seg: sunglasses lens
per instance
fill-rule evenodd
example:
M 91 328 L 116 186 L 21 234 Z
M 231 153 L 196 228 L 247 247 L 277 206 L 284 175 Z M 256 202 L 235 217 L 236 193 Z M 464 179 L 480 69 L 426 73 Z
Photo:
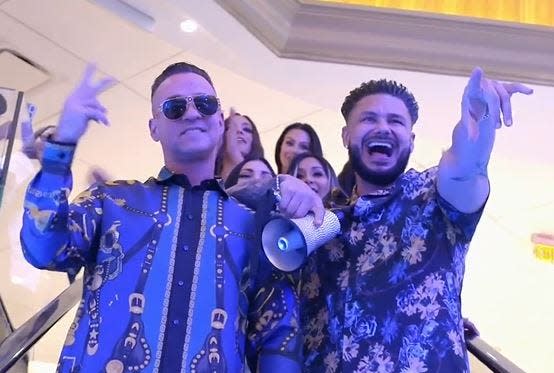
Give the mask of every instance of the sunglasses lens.
M 172 99 L 164 102 L 162 108 L 163 113 L 165 117 L 171 120 L 176 120 L 182 117 L 185 113 L 187 104 L 185 99 L 177 98 L 179 99 Z
M 207 95 L 203 95 L 201 96 L 197 96 L 193 98 L 196 109 L 203 115 L 214 115 L 217 111 L 219 106 L 217 98 L 215 96 Z

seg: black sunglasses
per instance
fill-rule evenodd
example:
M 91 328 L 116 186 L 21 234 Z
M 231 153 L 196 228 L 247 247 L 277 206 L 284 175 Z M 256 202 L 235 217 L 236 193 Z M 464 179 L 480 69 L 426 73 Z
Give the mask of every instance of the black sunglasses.
M 204 116 L 209 116 L 215 114 L 219 108 L 220 104 L 218 98 L 212 95 L 200 95 L 196 96 L 176 97 L 165 100 L 159 108 L 166 118 L 172 120 L 177 120 L 183 117 L 189 104 L 191 102 L 199 113 Z

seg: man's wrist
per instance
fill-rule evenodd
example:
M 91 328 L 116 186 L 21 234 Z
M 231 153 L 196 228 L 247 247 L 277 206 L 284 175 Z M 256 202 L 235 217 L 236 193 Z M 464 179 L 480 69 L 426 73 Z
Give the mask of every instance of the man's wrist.
M 451 149 L 443 153 L 439 168 L 444 171 L 448 171 L 448 177 L 453 180 L 463 182 L 472 180 L 478 177 L 488 177 L 488 167 L 489 159 L 486 160 L 474 158 L 469 159 L 454 152 Z
M 70 168 L 73 160 L 74 154 L 76 148 L 75 144 L 66 144 L 50 141 L 46 141 L 43 151 L 41 161 L 43 170 L 57 173 L 64 172 Z
M 53 143 L 54 144 L 72 146 L 76 146 L 77 142 L 76 141 L 61 137 L 56 133 L 52 133 L 47 136 L 47 142 Z

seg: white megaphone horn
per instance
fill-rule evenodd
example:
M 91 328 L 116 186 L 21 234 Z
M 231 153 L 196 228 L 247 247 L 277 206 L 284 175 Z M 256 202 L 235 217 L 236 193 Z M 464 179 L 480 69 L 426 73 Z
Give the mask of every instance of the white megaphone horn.
M 341 231 L 342 226 L 345 221 L 345 212 L 339 208 L 332 211 L 326 209 L 322 225 L 316 228 L 313 223 L 314 217 L 311 213 L 304 218 L 294 219 L 289 219 L 282 216 L 278 215 L 267 223 L 264 227 L 262 233 L 262 245 L 267 258 L 277 269 L 287 272 L 293 271 L 301 267 L 309 255 L 315 250 L 337 236 Z

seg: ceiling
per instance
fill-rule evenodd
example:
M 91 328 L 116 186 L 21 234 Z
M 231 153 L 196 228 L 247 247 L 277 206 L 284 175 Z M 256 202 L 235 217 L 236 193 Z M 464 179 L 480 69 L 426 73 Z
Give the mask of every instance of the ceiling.
M 270 50 L 280 57 L 347 64 L 353 64 L 450 75 L 467 76 L 475 65 L 480 66 L 498 79 L 554 85 L 554 73 L 551 62 L 554 58 L 554 28 L 541 25 L 504 22 L 476 17 L 465 17 L 448 14 L 452 9 L 453 2 L 389 1 L 383 0 L 372 2 L 380 6 L 360 6 L 358 1 L 337 1 L 349 4 L 339 4 L 335 1 L 307 0 L 251 1 L 237 0 L 216 0 L 219 4 L 237 19 Z M 463 10 L 466 14 L 473 9 L 477 15 L 492 13 L 501 13 L 510 9 L 520 10 L 513 1 L 507 6 L 495 8 L 489 3 L 474 3 L 475 10 L 464 2 L 463 7 L 458 3 L 454 9 Z M 544 7 L 537 9 L 526 5 L 521 12 L 526 16 L 536 14 L 542 17 L 551 10 Z M 422 8 L 427 12 L 398 10 L 399 8 Z M 444 13 L 430 13 L 433 4 Z
M 459 101 L 467 78 L 369 66 L 280 58 L 241 23 L 213 0 L 128 0 L 134 7 L 153 18 L 152 30 L 146 30 L 90 0 L 0 0 L 0 48 L 13 49 L 48 72 L 45 80 L 39 73 L 36 85 L 26 91 L 25 98 L 38 106 L 36 125 L 55 124 L 65 97 L 79 78 L 87 62 L 95 61 L 102 74 L 114 76 L 118 82 L 100 98 L 109 111 L 110 128 L 93 123 L 79 146 L 74 164 L 75 190 L 81 190 L 88 185 L 87 174 L 91 166 L 100 166 L 116 178 L 145 179 L 159 170 L 163 161 L 158 144 L 150 140 L 147 123 L 150 116 L 149 87 L 154 77 L 169 63 L 186 60 L 205 68 L 212 77 L 225 110 L 232 106 L 253 118 L 260 130 L 267 157 L 272 161 L 275 141 L 283 127 L 295 121 L 304 121 L 314 125 L 321 137 L 325 155 L 339 171 L 347 157 L 340 139 L 341 118 L 339 108 L 345 95 L 364 80 L 383 77 L 398 80 L 412 89 L 422 108 L 419 122 L 415 126 L 416 146 L 410 165 L 420 169 L 437 164 L 442 150 L 449 146 L 451 130 L 459 118 Z M 554 154 L 552 150 L 554 106 L 554 87 L 533 84 L 534 96 L 514 98 L 514 127 L 499 130 L 490 169 L 492 193 L 469 255 L 463 309 L 477 324 L 485 338 L 526 370 L 540 372 L 554 365 L 554 347 L 547 342 L 554 331 L 554 320 L 540 310 L 550 313 L 554 306 L 552 297 L 541 297 L 543 284 L 554 284 L 554 266 L 534 260 L 529 237 L 533 231 L 554 231 Z M 6 286 L 1 292 L 9 307 L 17 307 L 17 324 L 65 286 L 64 278 L 51 273 L 38 288 L 43 295 L 35 305 L 16 295 L 22 288 Z M 38 360 L 55 360 L 63 328 L 34 353 Z M 179 23 L 190 16 L 201 25 L 197 32 L 188 35 L 179 30 Z M 534 330 L 527 345 L 521 344 L 523 330 Z M 18 224 L 20 211 L 3 212 L 13 214 L 14 224 Z M 529 316 L 525 321 L 520 318 L 525 311 Z
M 323 2 L 327 2 L 397 9 L 412 11 L 428 12 L 461 16 L 476 18 L 476 17 L 494 20 L 550 26 L 554 26 L 554 4 L 550 2 L 546 2 L 542 0 L 517 0 L 508 2 L 504 0 L 488 0 L 487 2 L 477 1 L 427 1 L 423 0 L 415 1 L 379 0 L 317 0 Z

